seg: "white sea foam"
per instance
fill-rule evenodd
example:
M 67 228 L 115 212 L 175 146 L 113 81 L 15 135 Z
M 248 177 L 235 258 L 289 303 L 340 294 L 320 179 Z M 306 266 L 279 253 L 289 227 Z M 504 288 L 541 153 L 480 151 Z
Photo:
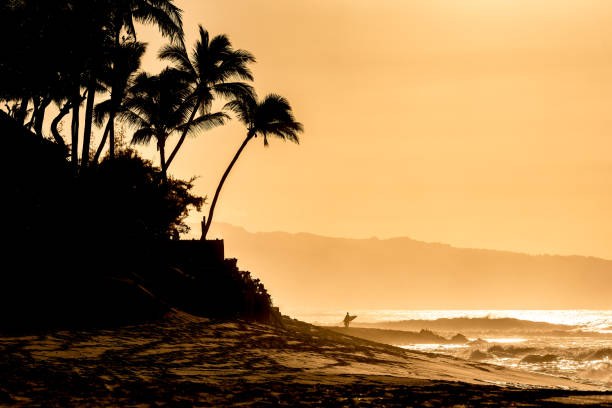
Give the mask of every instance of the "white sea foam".
M 412 320 L 434 321 L 438 319 L 456 319 L 469 318 L 510 318 L 527 321 L 566 325 L 576 327 L 557 335 L 548 329 L 546 336 L 523 332 L 515 332 L 511 329 L 496 329 L 495 333 L 472 333 L 470 340 L 476 340 L 467 345 L 423 344 L 398 345 L 403 348 L 451 355 L 531 371 L 572 378 L 578 381 L 606 386 L 612 389 L 612 335 L 612 310 L 417 310 L 351 310 L 350 313 L 358 316 L 355 325 L 362 323 L 381 323 L 387 329 L 387 323 Z M 319 313 L 295 313 L 291 316 L 316 324 L 331 325 L 339 324 L 346 311 L 328 311 Z M 587 335 L 578 332 L 592 333 Z M 469 334 L 467 329 L 463 332 Z

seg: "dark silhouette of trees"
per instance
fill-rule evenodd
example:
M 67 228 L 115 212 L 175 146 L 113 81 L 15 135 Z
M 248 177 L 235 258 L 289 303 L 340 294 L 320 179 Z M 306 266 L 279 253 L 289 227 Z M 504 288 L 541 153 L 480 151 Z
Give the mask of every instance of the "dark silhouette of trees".
M 88 71 L 89 76 L 87 84 L 88 94 L 86 106 L 83 142 L 83 148 L 81 156 L 81 166 L 86 167 L 88 163 L 94 99 L 97 86 L 97 79 L 104 75 L 104 65 L 111 65 L 110 93 L 115 95 L 114 102 L 109 113 L 111 125 L 109 129 L 110 135 L 110 157 L 114 156 L 114 116 L 127 86 L 126 72 L 135 65 L 130 63 L 129 58 L 139 59 L 138 52 L 141 57 L 145 50 L 136 45 L 130 49 L 128 43 L 136 40 L 136 35 L 134 27 L 134 20 L 153 24 L 158 26 L 162 35 L 175 39 L 182 39 L 183 35 L 181 16 L 181 11 L 168 0 L 117 0 L 109 2 L 102 0 L 103 8 L 97 12 L 105 13 L 98 30 L 103 33 L 105 37 L 94 43 L 99 44 L 104 48 L 93 51 L 92 66 Z M 124 30 L 129 38 L 121 42 L 121 34 Z M 96 72 L 95 67 L 100 67 L 100 71 Z M 125 55 L 131 51 L 134 55 Z
M 163 178 L 167 180 L 166 147 L 166 140 L 174 133 L 187 133 L 222 125 L 227 117 L 224 113 L 210 113 L 204 114 L 192 121 L 188 127 L 186 123 L 191 112 L 191 90 L 188 83 L 180 72 L 172 69 L 166 69 L 156 76 L 150 76 L 143 72 L 136 78 L 124 105 L 126 109 L 120 113 L 120 118 L 135 126 L 136 130 L 132 138 L 132 144 L 148 144 L 154 138 L 160 155 L 160 165 Z
M 116 46 L 119 42 L 122 30 L 133 40 L 137 40 L 134 22 L 136 21 L 145 24 L 152 24 L 156 25 L 163 36 L 182 42 L 184 36 L 182 22 L 182 10 L 173 4 L 173 0 L 113 0 L 108 2 L 112 13 L 109 18 L 110 22 L 111 31 L 114 37 Z
M 107 122 L 102 139 L 92 160 L 93 164 L 97 163 L 107 139 L 109 139 L 109 156 L 112 160 L 114 156 L 115 139 L 114 141 L 114 130 L 115 118 L 118 112 L 123 109 L 123 103 L 125 98 L 133 76 L 140 67 L 141 59 L 146 49 L 146 44 L 135 41 L 130 42 L 125 42 L 111 48 L 113 65 L 107 67 L 101 76 L 102 81 L 106 86 L 110 94 L 109 98 L 97 104 L 95 110 L 95 123 L 100 126 L 103 125 L 105 118 Z
M 109 140 L 109 156 L 113 159 L 115 146 L 114 135 L 114 119 L 128 88 L 131 75 L 140 68 L 140 60 L 146 48 L 144 44 L 137 42 L 134 22 L 151 23 L 157 26 L 162 34 L 174 41 L 182 41 L 184 35 L 182 25 L 182 11 L 169 0 L 115 0 L 110 3 L 111 16 L 108 21 L 109 33 L 111 39 L 109 65 L 106 72 L 106 84 L 111 95 L 109 106 L 107 107 L 108 121 L 102 141 L 96 152 L 95 162 L 99 157 L 107 136 Z M 126 34 L 122 39 L 122 32 Z
M 61 46 L 60 39 L 65 40 L 70 33 L 71 27 L 63 23 L 67 10 L 65 2 L 56 0 L 44 1 L 23 1 L 3 2 L 0 6 L 0 36 L 11 44 L 3 48 L 0 58 L 0 98 L 11 105 L 12 116 L 21 124 L 26 124 L 30 128 L 36 127 L 37 133 L 43 122 L 46 108 L 59 89 L 58 84 L 62 79 L 60 73 L 65 71 L 70 62 L 65 46 Z M 31 113 L 30 121 L 26 122 Z
M 264 146 L 268 146 L 268 136 L 273 136 L 299 144 L 298 133 L 303 131 L 303 125 L 295 120 L 289 102 L 284 98 L 275 94 L 269 94 L 259 103 L 254 93 L 248 93 L 226 104 L 227 108 L 234 112 L 239 120 L 247 126 L 247 135 L 222 176 L 213 199 L 202 235 L 202 239 L 205 239 L 213 218 L 215 207 L 224 183 L 237 160 L 244 149 L 251 139 L 262 135 Z
M 261 134 L 267 147 L 269 134 L 297 142 L 297 133 L 303 129 L 293 118 L 291 108 L 285 99 L 272 94 L 257 103 L 252 86 L 244 82 L 254 80 L 249 65 L 256 60 L 248 51 L 234 48 L 226 35 L 211 36 L 203 27 L 199 26 L 199 37 L 191 52 L 187 51 L 183 39 L 181 10 L 170 0 L 16 0 L 0 5 L 0 36 L 15 39 L 0 61 L 0 100 L 4 100 L 6 109 L 15 120 L 42 137 L 45 114 L 49 105 L 54 101 L 59 111 L 51 122 L 50 133 L 58 145 L 70 148 L 71 164 L 84 170 L 88 167 L 93 123 L 105 128 L 102 137 L 92 158 L 92 163 L 97 164 L 107 143 L 110 160 L 115 156 L 115 122 L 122 119 L 137 128 L 131 142 L 144 145 L 154 139 L 159 150 L 162 180 L 168 180 L 167 171 L 188 135 L 222 125 L 228 117 L 222 112 L 212 112 L 213 102 L 218 98 L 231 100 L 225 107 L 234 111 L 247 126 L 247 137 L 221 179 L 212 203 L 204 234 L 210 226 L 220 191 L 228 175 L 248 141 Z M 171 63 L 172 67 L 155 76 L 137 72 L 146 46 L 137 41 L 135 22 L 154 24 L 171 42 L 159 50 L 159 57 Z M 59 128 L 60 121 L 71 113 L 70 143 L 67 147 Z M 172 134 L 179 136 L 176 145 L 169 151 L 167 141 Z M 95 105 L 97 94 L 107 93 L 107 98 Z M 84 102 L 85 111 L 81 119 L 81 106 Z
M 136 21 L 157 26 L 162 34 L 174 41 L 182 41 L 183 36 L 181 11 L 172 0 L 16 0 L 0 5 L 0 36 L 11 39 L 12 44 L 0 58 L 0 100 L 4 100 L 13 117 L 41 136 L 46 111 L 51 102 L 55 101 L 60 111 L 52 123 L 51 134 L 58 143 L 65 144 L 58 130 L 59 122 L 71 112 L 71 161 L 75 166 L 79 161 L 79 150 L 82 168 L 88 166 L 93 120 L 93 113 L 96 94 L 104 91 L 103 78 L 109 69 L 122 71 L 125 67 L 122 53 L 117 51 L 122 45 L 136 40 L 134 25 Z M 82 125 L 80 113 L 83 98 L 85 103 L 85 111 Z M 115 81 L 114 94 L 120 94 L 118 87 L 120 81 Z M 112 94 L 112 84 L 105 83 Z M 82 133 L 82 144 L 79 149 L 81 129 Z
M 218 317 L 260 317 L 270 313 L 271 299 L 261 283 L 222 258 L 204 267 L 204 276 L 199 262 L 185 263 L 186 272 L 177 270 L 178 259 L 169 242 L 188 230 L 184 221 L 190 208 L 200 209 L 205 199 L 192 194 L 193 180 L 177 180 L 168 175 L 168 169 L 188 136 L 225 124 L 230 117 L 212 106 L 221 100 L 247 127 L 247 136 L 220 180 L 203 233 L 205 239 L 223 184 L 249 140 L 261 135 L 267 147 L 269 135 L 296 142 L 303 126 L 295 121 L 288 101 L 274 94 L 259 102 L 250 83 L 254 79 L 249 65 L 256 60 L 250 52 L 234 48 L 226 35 L 211 36 L 200 25 L 199 37 L 190 53 L 185 47 L 181 11 L 172 0 L 13 0 L 0 2 L 0 37 L 11 44 L 0 52 L 0 135 L 10 159 L 4 163 L 14 174 L 4 186 L 9 202 L 7 232 L 12 235 L 9 252 L 16 255 L 26 250 L 37 256 L 16 260 L 25 272 L 0 274 L 1 300 L 6 309 L 15 302 L 32 309 L 31 317 L 40 313 L 41 305 L 62 303 L 66 308 L 75 310 L 73 302 L 87 302 L 89 289 L 99 301 L 110 297 L 103 291 L 117 287 L 106 278 L 136 286 L 156 281 L 161 294 L 170 281 L 171 298 L 189 310 Z M 160 51 L 158 57 L 172 64 L 156 76 L 140 71 L 140 63 L 147 46 L 137 40 L 135 23 L 154 24 L 169 41 Z M 132 144 L 156 143 L 161 164 L 157 167 L 115 141 L 115 123 L 124 122 L 134 129 Z M 95 125 L 103 131 L 99 145 L 93 146 Z M 169 150 L 168 138 L 177 135 L 177 143 Z M 70 118 L 69 124 L 64 135 L 62 122 Z M 175 278 L 169 278 L 168 270 L 176 270 Z M 197 241 L 196 249 L 207 246 Z
M 252 92 L 252 86 L 236 80 L 254 80 L 248 64 L 255 61 L 253 55 L 243 49 L 234 50 L 227 36 L 223 35 L 214 36 L 211 40 L 208 32 L 200 25 L 199 30 L 200 38 L 196 43 L 190 57 L 184 44 L 164 46 L 159 53 L 159 57 L 174 63 L 175 69 L 181 73 L 189 83 L 192 89 L 189 99 L 191 103 L 190 109 L 191 113 L 176 145 L 166 161 L 164 171 L 169 167 L 183 143 L 199 110 L 203 118 L 210 114 L 212 103 L 215 97 L 235 98 Z

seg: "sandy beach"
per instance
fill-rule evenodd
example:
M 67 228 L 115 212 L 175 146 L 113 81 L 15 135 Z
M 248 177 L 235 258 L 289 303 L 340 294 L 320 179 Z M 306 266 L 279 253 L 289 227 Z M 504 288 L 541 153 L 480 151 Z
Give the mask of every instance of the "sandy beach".
M 168 404 L 175 406 L 492 406 L 561 406 L 576 404 L 612 407 L 612 392 L 560 378 L 540 375 L 438 355 L 405 350 L 348 336 L 285 317 L 281 328 L 243 321 L 225 322 L 214 321 L 176 312 L 159 321 L 120 328 L 71 331 L 64 330 L 26 335 L 2 335 L 0 341 L 3 358 L 0 362 L 0 405 L 5 406 L 156 406 Z

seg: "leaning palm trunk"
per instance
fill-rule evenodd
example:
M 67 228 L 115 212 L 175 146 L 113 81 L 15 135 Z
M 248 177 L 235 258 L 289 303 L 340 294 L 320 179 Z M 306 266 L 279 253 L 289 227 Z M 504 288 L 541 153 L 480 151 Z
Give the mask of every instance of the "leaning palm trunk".
M 167 171 L 167 170 L 177 153 L 184 141 L 188 132 L 189 128 L 193 121 L 197 112 L 198 108 L 202 102 L 202 98 L 198 98 L 194 106 L 194 108 L 186 125 L 177 144 L 171 153 L 166 162 L 164 167 L 162 168 L 164 175 Z
M 90 76 L 88 87 L 88 93 L 86 105 L 84 129 L 83 138 L 83 142 L 81 158 L 81 165 L 83 168 L 87 167 L 89 159 L 89 153 L 91 137 L 91 133 L 93 118 L 93 111 L 95 95 L 95 88 L 96 82 L 92 73 Z
M 98 161 L 105 144 L 109 134 L 112 124 L 111 118 L 109 118 L 101 141 L 92 160 L 92 164 L 95 165 Z
M 205 240 L 212 221 L 216 204 L 222 188 L 224 183 L 237 160 L 244 149 L 248 143 L 254 136 L 254 132 L 250 131 L 227 168 L 223 175 L 217 188 L 213 199 L 205 226 L 202 232 L 201 240 Z

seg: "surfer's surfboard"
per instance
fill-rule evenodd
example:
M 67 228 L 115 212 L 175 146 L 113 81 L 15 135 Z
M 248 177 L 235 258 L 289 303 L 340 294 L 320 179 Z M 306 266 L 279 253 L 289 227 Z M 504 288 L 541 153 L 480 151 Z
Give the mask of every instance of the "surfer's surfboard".
M 352 316 L 349 316 L 349 321 L 352 321 L 358 316 L 356 315 Z

